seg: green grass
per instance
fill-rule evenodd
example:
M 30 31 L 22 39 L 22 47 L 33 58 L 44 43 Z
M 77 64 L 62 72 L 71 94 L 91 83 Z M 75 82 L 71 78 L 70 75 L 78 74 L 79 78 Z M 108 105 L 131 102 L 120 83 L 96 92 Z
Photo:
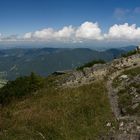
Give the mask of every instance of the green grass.
M 105 86 L 104 81 L 98 81 L 94 83 L 89 85 L 85 85 L 77 88 L 55 89 L 52 83 L 52 76 L 46 83 L 50 83 L 49 88 L 46 84 L 46 87 L 33 96 L 25 99 L 21 101 L 15 101 L 6 106 L 0 110 L 0 139 L 3 140 L 43 140 L 43 136 L 47 140 L 81 140 L 98 139 L 98 135 L 103 136 L 107 134 L 109 130 L 106 126 L 106 122 L 112 122 L 113 126 L 117 125 L 116 124 L 114 117 L 111 111 L 107 95 L 107 91 Z

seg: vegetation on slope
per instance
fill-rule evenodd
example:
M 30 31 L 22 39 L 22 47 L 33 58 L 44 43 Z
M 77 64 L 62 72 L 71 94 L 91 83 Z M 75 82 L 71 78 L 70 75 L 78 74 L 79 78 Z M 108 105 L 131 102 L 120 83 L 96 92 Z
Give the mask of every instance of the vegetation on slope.
M 104 81 L 98 81 L 92 84 L 88 85 L 84 85 L 80 87 L 59 89 L 54 86 L 54 80 L 59 79 L 55 77 L 51 76 L 45 80 L 46 86 L 37 92 L 37 94 L 34 94 L 28 98 L 19 101 L 17 100 L 13 101 L 8 105 L 0 109 L 0 139 L 5 140 L 44 140 L 42 139 L 51 140 L 70 140 L 99 139 L 99 136 L 107 135 L 109 128 L 105 125 L 109 122 L 113 123 L 112 124 L 112 128 L 115 124 L 114 117 L 111 111 L 107 95 L 107 91 L 105 86 Z
M 134 50 L 130 51 L 126 53 L 122 54 L 122 57 L 126 57 L 131 56 L 139 52 L 135 51 L 137 50 Z
M 9 104 L 12 100 L 19 99 L 23 98 L 23 97 L 31 95 L 32 93 L 37 91 L 38 90 L 43 87 L 44 83 L 44 79 L 41 77 L 32 72 L 30 76 L 28 76 L 20 77 L 13 81 L 9 81 L 5 86 L 0 89 L 0 104 L 3 105 Z
M 87 63 L 77 68 L 77 70 L 82 70 L 87 67 L 91 67 L 96 64 L 103 64 L 107 63 L 103 60 L 94 60 L 92 61 Z

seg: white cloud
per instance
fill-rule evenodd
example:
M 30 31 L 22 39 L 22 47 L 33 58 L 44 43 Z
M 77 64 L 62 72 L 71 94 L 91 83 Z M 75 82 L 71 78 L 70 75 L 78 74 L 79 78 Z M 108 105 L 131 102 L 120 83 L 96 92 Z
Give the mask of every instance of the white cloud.
M 84 39 L 97 40 L 101 40 L 102 39 L 101 30 L 98 25 L 98 23 L 86 22 L 82 24 L 76 31 L 76 37 L 79 38 Z
M 32 33 L 30 32 L 26 33 L 25 34 L 23 37 L 25 39 L 31 39 L 32 37 Z
M 129 41 L 136 40 L 140 39 L 140 27 L 136 27 L 136 24 L 130 25 L 127 24 L 129 23 L 124 23 L 126 24 L 118 25 L 116 24 L 111 27 L 110 28 L 108 34 L 105 34 L 104 37 L 110 40 L 125 40 Z
M 66 27 L 68 26 L 63 27 L 61 30 L 60 30 L 55 33 L 55 37 L 58 38 L 56 37 L 61 38 L 69 38 L 73 37 L 73 36 L 75 33 L 75 31 L 73 27 L 71 26 Z
M 47 28 L 49 29 L 44 29 L 39 31 L 35 31 L 32 35 L 32 38 L 39 39 L 47 39 L 45 40 L 53 39 L 55 31 L 54 33 L 54 30 L 51 28 Z

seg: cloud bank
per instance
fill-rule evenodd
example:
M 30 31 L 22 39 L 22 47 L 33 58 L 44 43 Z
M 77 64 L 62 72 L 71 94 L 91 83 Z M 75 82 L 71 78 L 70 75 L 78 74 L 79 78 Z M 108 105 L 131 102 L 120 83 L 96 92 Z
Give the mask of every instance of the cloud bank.
M 73 27 L 72 25 L 63 27 L 62 29 L 58 30 L 57 31 L 52 28 L 49 28 L 40 30 L 33 32 L 26 33 L 23 37 L 25 40 L 35 40 L 52 41 L 72 41 L 77 42 L 75 41 L 92 40 L 101 40 L 102 38 L 101 29 L 99 27 L 98 23 L 86 22 L 85 22 L 78 27 Z
M 63 27 L 62 29 L 56 30 L 52 28 L 46 28 L 44 29 L 26 33 L 22 36 L 12 35 L 13 36 L 4 37 L 1 33 L 0 36 L 0 41 L 36 41 L 55 42 L 65 42 L 69 43 L 88 42 L 104 42 L 121 41 L 132 42 L 139 41 L 140 39 L 140 27 L 137 27 L 136 24 L 129 25 L 128 23 L 120 24 L 116 24 L 112 26 L 109 28 L 107 33 L 103 33 L 102 30 L 97 22 L 95 23 L 87 21 L 83 23 L 78 27 L 73 27 L 72 25 Z M 136 12 L 139 12 L 139 9 L 136 9 Z

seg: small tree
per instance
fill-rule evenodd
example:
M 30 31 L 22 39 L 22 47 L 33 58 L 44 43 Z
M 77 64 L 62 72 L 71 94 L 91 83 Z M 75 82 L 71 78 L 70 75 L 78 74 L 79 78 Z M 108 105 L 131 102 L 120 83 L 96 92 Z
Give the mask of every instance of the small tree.
M 33 72 L 31 72 L 30 79 L 29 78 L 30 84 L 29 82 L 30 89 L 31 91 L 35 91 L 39 89 L 43 86 L 43 78 L 37 75 Z

